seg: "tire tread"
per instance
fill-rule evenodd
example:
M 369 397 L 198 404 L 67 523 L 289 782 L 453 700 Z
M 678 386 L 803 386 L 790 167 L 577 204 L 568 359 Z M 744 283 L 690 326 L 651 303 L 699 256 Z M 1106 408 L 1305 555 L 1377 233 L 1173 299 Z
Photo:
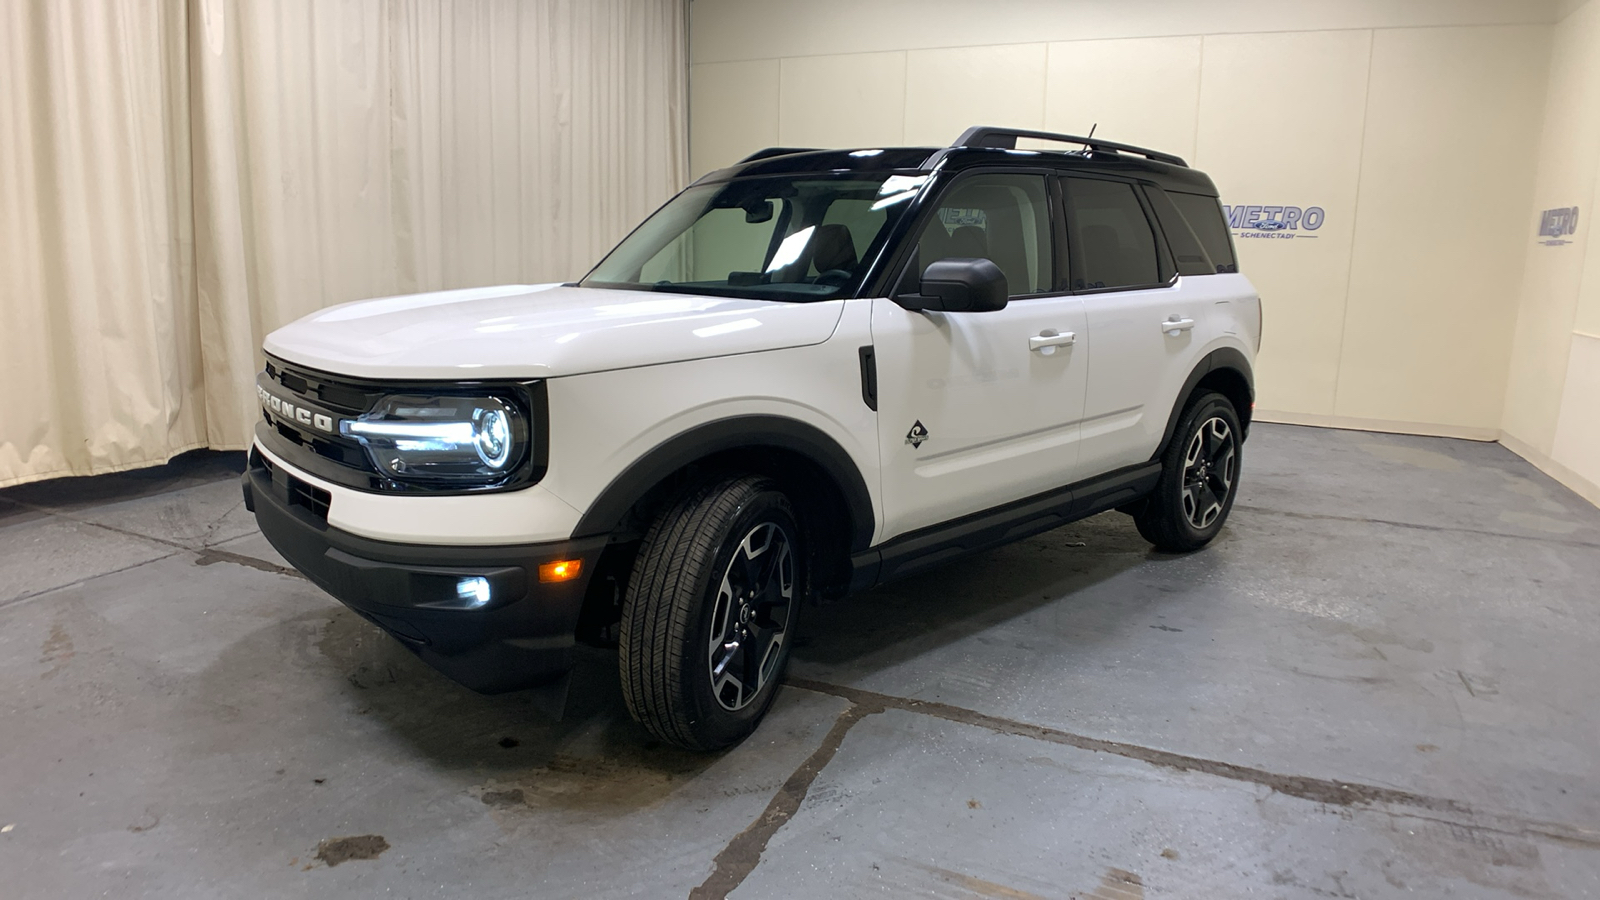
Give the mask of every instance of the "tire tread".
M 680 649 L 696 627 L 707 573 L 719 549 L 718 538 L 745 505 L 775 486 L 764 477 L 744 475 L 708 481 L 690 490 L 655 518 L 646 532 L 624 597 L 619 642 L 619 666 L 624 700 L 631 714 L 651 733 L 670 743 L 690 749 L 711 750 L 695 726 L 695 703 L 687 691 Z

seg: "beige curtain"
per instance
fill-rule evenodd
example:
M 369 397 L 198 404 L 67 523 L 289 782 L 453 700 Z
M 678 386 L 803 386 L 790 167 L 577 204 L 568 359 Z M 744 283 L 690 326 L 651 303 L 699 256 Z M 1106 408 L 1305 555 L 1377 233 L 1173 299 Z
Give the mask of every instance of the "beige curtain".
M 0 486 L 66 474 L 89 474 L 154 464 L 193 447 L 243 448 L 256 418 L 251 387 L 264 333 L 317 308 L 362 297 L 495 283 L 561 280 L 579 276 L 630 227 L 682 186 L 686 175 L 686 0 L 260 0 L 57 0 L 0 0 L 0 374 Z

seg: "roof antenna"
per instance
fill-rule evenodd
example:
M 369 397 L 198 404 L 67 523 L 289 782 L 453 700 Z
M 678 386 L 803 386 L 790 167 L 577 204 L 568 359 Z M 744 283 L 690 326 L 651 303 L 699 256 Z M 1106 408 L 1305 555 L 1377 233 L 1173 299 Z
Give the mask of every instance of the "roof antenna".
M 1092 124 L 1088 134 L 1085 138 L 1084 145 L 1086 154 L 1093 151 L 1093 146 L 1090 142 L 1096 129 L 1097 129 L 1098 123 L 1096 122 Z

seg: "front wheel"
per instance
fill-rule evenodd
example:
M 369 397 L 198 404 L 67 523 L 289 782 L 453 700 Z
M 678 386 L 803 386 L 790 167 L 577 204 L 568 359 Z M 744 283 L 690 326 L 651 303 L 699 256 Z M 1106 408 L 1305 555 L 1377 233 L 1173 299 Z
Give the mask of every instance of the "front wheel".
M 1209 392 L 1197 397 L 1185 412 L 1162 459 L 1162 472 L 1155 490 L 1133 514 L 1139 533 L 1163 552 L 1189 552 L 1207 545 L 1221 529 L 1234 501 L 1238 487 L 1242 446 L 1242 428 L 1232 403 L 1220 393 Z
M 791 503 L 771 480 L 756 476 L 737 476 L 706 483 L 686 494 L 657 517 L 645 535 L 624 597 L 619 644 L 619 665 L 625 702 L 634 718 L 660 739 L 692 750 L 716 750 L 737 743 L 752 732 L 772 702 L 789 656 L 798 608 L 806 588 L 805 553 Z

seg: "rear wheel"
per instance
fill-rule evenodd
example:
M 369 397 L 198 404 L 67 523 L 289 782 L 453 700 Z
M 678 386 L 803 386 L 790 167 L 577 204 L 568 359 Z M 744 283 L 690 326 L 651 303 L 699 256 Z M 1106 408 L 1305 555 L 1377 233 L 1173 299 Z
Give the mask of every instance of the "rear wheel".
M 1195 551 L 1210 542 L 1220 531 L 1230 511 L 1237 492 L 1242 448 L 1241 427 L 1237 414 L 1228 398 L 1210 391 L 1197 397 L 1185 412 L 1162 459 L 1162 474 L 1154 491 L 1133 514 L 1138 531 L 1158 549 L 1169 552 Z
M 625 700 L 632 716 L 660 739 L 695 750 L 716 750 L 738 742 L 752 732 L 772 702 L 788 659 L 798 608 L 807 586 L 802 538 L 789 500 L 769 478 L 737 476 L 706 483 L 685 495 L 658 516 L 645 535 L 623 602 L 618 661 Z

